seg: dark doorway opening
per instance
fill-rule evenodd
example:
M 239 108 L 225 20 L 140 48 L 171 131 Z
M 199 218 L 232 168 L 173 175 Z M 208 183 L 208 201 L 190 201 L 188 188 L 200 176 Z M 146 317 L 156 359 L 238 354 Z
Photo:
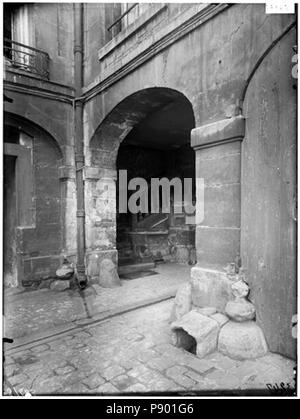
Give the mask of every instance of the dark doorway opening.
M 176 213 L 175 208 L 174 189 L 170 188 L 170 212 L 165 212 L 160 199 L 159 213 L 151 213 L 151 178 L 166 178 L 170 181 L 175 178 L 179 178 L 184 185 L 184 179 L 188 178 L 193 180 L 193 201 L 195 201 L 195 157 L 194 152 L 190 145 L 190 133 L 194 125 L 194 119 L 191 104 L 180 95 L 178 98 L 153 111 L 134 127 L 120 145 L 117 161 L 118 176 L 120 170 L 126 170 L 128 183 L 131 179 L 139 177 L 144 179 L 148 185 L 148 211 L 142 211 L 135 214 L 128 212 L 126 214 L 117 212 L 117 245 L 119 265 L 119 273 L 122 274 L 123 266 L 132 265 L 141 265 L 141 271 L 151 270 L 157 262 L 170 262 L 190 264 L 195 264 L 195 226 L 191 221 L 191 216 L 184 211 L 184 196 L 182 203 L 183 209 L 181 213 Z M 128 199 L 132 193 L 128 190 Z M 118 178 L 117 191 L 119 184 L 120 178 Z

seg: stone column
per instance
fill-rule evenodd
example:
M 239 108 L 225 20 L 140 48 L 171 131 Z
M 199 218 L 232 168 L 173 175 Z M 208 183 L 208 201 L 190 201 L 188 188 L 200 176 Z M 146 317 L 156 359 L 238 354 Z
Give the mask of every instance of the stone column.
M 85 168 L 84 178 L 85 182 L 86 227 L 86 260 L 87 272 L 89 279 L 95 282 L 99 282 L 99 276 L 102 262 L 108 260 L 112 261 L 117 270 L 116 230 L 116 171 L 112 170 L 89 166 Z
M 197 265 L 191 270 L 194 302 L 197 306 L 214 306 L 223 312 L 227 302 L 231 297 L 231 283 L 224 270 L 225 266 L 234 261 L 240 253 L 241 186 L 241 144 L 245 131 L 245 119 L 241 116 L 237 116 L 192 129 L 191 144 L 196 153 L 196 178 L 204 178 L 204 220 L 196 226 L 196 239 Z
M 63 209 L 64 229 L 63 252 L 71 262 L 76 262 L 77 247 L 76 234 L 76 194 L 75 171 L 75 167 L 66 165 L 59 168 L 59 177 L 61 182 L 62 188 L 62 205 Z

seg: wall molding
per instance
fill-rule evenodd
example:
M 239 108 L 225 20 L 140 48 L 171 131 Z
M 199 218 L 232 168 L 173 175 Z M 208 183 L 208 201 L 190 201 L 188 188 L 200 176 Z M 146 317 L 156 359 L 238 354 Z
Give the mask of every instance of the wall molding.
M 114 72 L 103 79 L 104 80 L 99 81 L 97 85 L 83 89 L 86 102 L 91 100 L 97 95 L 139 67 L 159 53 L 181 39 L 218 14 L 231 7 L 232 4 L 222 3 L 220 4 L 210 4 L 203 8 L 197 13 L 193 14 L 190 18 L 172 30 L 169 27 L 165 29 L 166 33 L 161 35 L 159 39 L 139 54 L 137 55 L 131 60 L 113 71 Z
M 42 80 L 37 81 L 50 84 L 53 89 L 49 89 L 17 82 L 5 79 L 3 85 L 4 90 L 24 94 L 28 94 L 50 100 L 63 102 L 73 106 L 75 100 L 80 100 L 85 103 L 91 100 L 96 96 L 129 74 L 161 52 L 187 35 L 220 13 L 232 6 L 232 4 L 224 3 L 217 4 L 197 5 L 193 4 L 192 8 L 198 7 L 198 12 L 195 13 L 190 11 L 190 16 L 183 22 L 174 28 L 174 21 L 161 31 L 158 41 L 153 42 L 140 53 L 119 68 L 115 69 L 103 79 L 83 88 L 83 96 L 77 99 L 73 93 L 67 94 L 57 89 L 67 89 L 74 93 L 74 87 L 70 86 L 60 85 L 54 82 Z M 152 12 L 151 16 L 143 19 L 143 23 L 138 22 L 138 27 L 127 35 L 127 39 L 139 30 L 145 24 L 164 11 L 167 6 L 159 6 L 156 11 Z M 116 46 L 112 50 L 116 49 L 119 45 L 123 43 L 121 39 Z M 109 50 L 103 57 L 110 54 Z M 180 20 L 180 14 L 177 19 Z M 5 72 L 9 73 L 9 69 Z
M 241 115 L 238 116 L 221 120 L 202 126 L 196 128 L 191 131 L 191 146 L 196 150 L 201 148 L 205 148 L 210 147 L 217 145 L 231 142 L 236 141 L 242 141 L 245 135 L 245 118 Z

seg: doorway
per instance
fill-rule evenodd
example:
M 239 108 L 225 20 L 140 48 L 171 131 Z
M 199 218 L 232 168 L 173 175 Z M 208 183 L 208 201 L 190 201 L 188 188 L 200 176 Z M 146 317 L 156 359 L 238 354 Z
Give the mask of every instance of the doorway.
M 129 211 L 125 213 L 117 212 L 117 243 L 119 270 L 121 278 L 123 271 L 128 273 L 128 266 L 132 266 L 135 272 L 140 264 L 142 271 L 146 267 L 150 268 L 158 263 L 179 263 L 191 265 L 196 264 L 195 239 L 195 225 L 190 222 L 190 217 L 184 209 L 184 198 L 182 194 L 182 212 L 175 208 L 174 189 L 170 187 L 170 211 L 165 211 L 162 205 L 162 195 L 160 195 L 159 206 L 159 211 L 155 213 L 151 212 L 151 180 L 164 178 L 170 181 L 175 178 L 180 180 L 182 186 L 187 178 L 193 182 L 192 195 L 192 201 L 195 202 L 195 154 L 190 145 L 190 133 L 194 125 L 193 113 L 189 102 L 182 98 L 178 97 L 147 115 L 142 121 L 135 125 L 122 142 L 118 151 L 117 164 L 118 179 L 117 184 L 117 190 L 119 190 L 119 172 L 126 170 L 128 183 L 134 178 L 142 178 L 147 182 L 148 210 L 134 214 Z M 133 192 L 128 191 L 129 200 Z

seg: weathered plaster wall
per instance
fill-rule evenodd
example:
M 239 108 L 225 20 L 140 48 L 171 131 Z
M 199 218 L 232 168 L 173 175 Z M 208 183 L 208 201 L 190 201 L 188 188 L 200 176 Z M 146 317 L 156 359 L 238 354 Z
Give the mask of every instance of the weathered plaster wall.
M 291 15 L 265 15 L 265 5 L 248 5 L 234 5 L 203 24 L 193 31 L 162 51 L 158 51 L 156 55 L 126 75 L 120 80 L 109 86 L 109 90 L 105 89 L 88 102 L 85 107 L 86 118 L 85 137 L 87 142 L 91 138 L 100 123 L 116 105 L 129 95 L 145 88 L 154 87 L 163 87 L 172 88 L 184 94 L 192 103 L 196 120 L 196 126 L 227 117 L 231 111 L 230 107 L 236 104 L 240 97 L 241 90 L 248 75 L 257 60 L 272 42 L 295 17 Z M 119 53 L 121 62 L 122 51 L 126 47 L 114 50 L 117 61 Z M 160 26 L 155 31 L 159 33 Z
M 288 356 L 295 356 L 296 343 L 291 334 L 291 320 L 296 311 L 296 143 L 296 91 L 293 87 L 296 82 L 291 73 L 292 65 L 291 58 L 296 40 L 295 29 L 286 35 L 266 57 L 254 75 L 247 91 L 244 106 L 244 114 L 246 118 L 246 133 L 242 148 L 242 259 L 247 272 L 251 290 L 251 298 L 255 304 L 257 312 L 257 320 L 264 330 L 270 349 Z
M 21 252 L 24 259 L 24 281 L 38 280 L 46 276 L 45 273 L 51 274 L 55 268 L 59 263 L 59 259 L 55 260 L 54 256 L 60 256 L 62 248 L 62 234 L 63 230 L 62 225 L 61 194 L 60 183 L 58 174 L 61 156 L 53 145 L 48 139 L 41 135 L 33 137 L 33 162 L 34 186 L 35 225 L 30 228 L 21 229 L 18 233 L 22 233 L 22 238 L 18 244 L 19 251 Z
M 31 14 L 31 20 L 33 27 L 36 48 L 40 49 L 48 53 L 50 57 L 50 80 L 64 84 L 73 85 L 73 39 L 74 35 L 73 28 L 73 3 L 37 3 L 30 6 Z
M 100 67 L 98 57 L 97 51 L 112 39 L 112 31 L 108 31 L 107 28 L 118 18 L 121 13 L 121 3 L 113 3 L 109 4 L 105 3 L 86 3 L 84 6 L 84 79 L 84 85 L 86 86 L 93 82 L 98 75 Z

